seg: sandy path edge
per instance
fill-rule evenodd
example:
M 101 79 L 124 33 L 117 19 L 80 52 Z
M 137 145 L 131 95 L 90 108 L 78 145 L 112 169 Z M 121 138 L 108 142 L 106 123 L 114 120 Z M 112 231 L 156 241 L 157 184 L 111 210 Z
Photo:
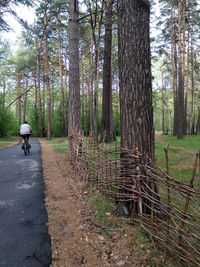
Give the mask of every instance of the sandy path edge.
M 143 244 L 136 238 L 134 227 L 124 226 L 117 229 L 112 229 L 109 235 L 102 234 L 102 230 L 95 224 L 95 216 L 93 208 L 88 204 L 89 196 L 86 190 L 87 184 L 79 179 L 72 169 L 70 162 L 66 155 L 60 154 L 53 152 L 51 144 L 43 139 L 39 139 L 41 146 L 41 155 L 45 188 L 45 202 L 48 214 L 48 227 L 51 238 L 52 252 L 52 267 L 78 267 L 82 266 L 89 267 L 105 267 L 110 266 L 114 267 L 121 266 L 146 266 L 153 263 L 157 265 L 158 262 L 163 262 L 163 254 L 157 255 L 149 243 Z

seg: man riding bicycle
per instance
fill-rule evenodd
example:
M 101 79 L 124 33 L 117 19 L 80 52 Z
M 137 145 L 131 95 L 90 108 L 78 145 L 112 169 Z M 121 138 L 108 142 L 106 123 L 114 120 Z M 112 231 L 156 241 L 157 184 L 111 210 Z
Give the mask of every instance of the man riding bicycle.
M 20 126 L 20 134 L 22 138 L 22 149 L 24 149 L 24 140 L 26 136 L 28 139 L 29 148 L 30 146 L 31 148 L 30 141 L 30 136 L 32 132 L 32 130 L 30 126 L 27 121 L 23 121 L 25 122 Z

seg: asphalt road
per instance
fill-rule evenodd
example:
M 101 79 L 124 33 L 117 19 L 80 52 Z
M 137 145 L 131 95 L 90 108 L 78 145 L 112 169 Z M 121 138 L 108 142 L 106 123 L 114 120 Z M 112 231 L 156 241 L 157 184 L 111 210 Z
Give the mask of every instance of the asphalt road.
M 51 261 L 51 243 L 46 224 L 47 224 L 47 215 L 44 203 L 44 190 L 43 185 L 39 142 L 35 139 L 31 139 L 32 148 L 31 153 L 27 156 L 24 155 L 20 145 L 0 150 L 0 266 L 11 267 L 40 267 L 49 266 Z

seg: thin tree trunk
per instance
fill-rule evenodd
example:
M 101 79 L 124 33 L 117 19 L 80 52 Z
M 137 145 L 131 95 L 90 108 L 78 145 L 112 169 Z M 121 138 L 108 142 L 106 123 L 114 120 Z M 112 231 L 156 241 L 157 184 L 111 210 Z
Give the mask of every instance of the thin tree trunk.
M 185 109 L 184 107 L 185 111 L 185 114 L 187 114 L 188 104 L 188 100 L 189 86 L 189 82 L 190 68 L 189 55 L 190 53 L 189 48 L 190 50 L 189 41 L 189 32 L 188 35 L 188 40 L 187 55 L 187 65 L 185 79 L 185 105 L 184 103 Z M 188 119 L 190 118 L 186 118 L 186 120 L 185 127 L 186 127 L 185 131 L 187 134 L 187 128 L 188 130 L 187 124 L 188 126 Z
M 39 109 L 39 113 L 40 129 L 40 137 L 44 137 L 45 136 L 44 127 L 44 117 L 43 113 L 42 96 L 41 91 L 40 76 L 41 68 L 40 64 L 41 66 L 40 53 L 40 48 L 41 44 L 37 39 L 36 42 L 37 58 L 37 85 L 38 95 Z
M 198 114 L 196 126 L 196 134 L 199 134 L 200 132 L 200 107 L 198 107 Z
M 89 104 L 88 108 L 89 118 L 89 126 L 90 124 L 89 135 L 90 137 L 94 137 L 95 133 L 94 124 L 94 89 L 94 70 L 93 64 L 92 51 L 92 40 L 89 44 L 89 49 L 88 47 L 89 54 L 88 52 L 89 64 L 89 77 L 88 86 Z
M 188 115 L 187 111 L 188 109 L 188 104 L 189 86 L 190 68 L 190 44 L 191 34 L 190 17 L 190 11 L 188 8 L 188 14 L 187 18 L 188 20 L 187 24 L 188 24 L 187 43 L 187 54 L 186 63 L 187 61 L 185 80 L 185 113 L 186 115 L 185 120 L 186 118 L 185 127 L 185 133 L 189 132 L 189 128 L 188 125 L 190 125 L 190 111 Z
M 161 71 L 162 87 L 162 133 L 164 136 L 165 132 L 165 101 L 164 103 L 165 99 L 165 95 L 164 80 L 164 72 L 163 67 Z
M 52 94 L 50 84 L 50 74 L 49 67 L 48 50 L 48 37 L 49 33 L 48 26 L 48 19 L 46 11 L 45 10 L 44 17 L 44 54 L 45 78 L 47 92 L 48 102 L 48 113 L 47 130 L 47 138 L 50 139 L 51 139 L 51 130 L 52 112 Z M 47 5 L 48 1 L 46 0 L 45 2 Z
M 63 77 L 63 67 L 62 50 L 62 43 L 60 29 L 60 22 L 58 18 L 58 21 L 59 25 L 57 26 L 58 40 L 58 45 L 59 63 L 59 67 L 60 81 L 61 99 L 61 118 L 62 132 L 62 136 L 66 136 L 66 102 L 66 94 L 64 86 Z
M 5 110 L 5 102 L 6 88 L 6 80 L 4 75 L 3 80 L 3 107 Z
M 35 117 L 34 115 L 36 129 L 39 129 L 39 104 L 38 100 L 39 96 L 38 92 L 37 79 L 37 72 L 36 70 L 33 74 L 35 87 L 35 100 L 34 104 L 35 114 L 34 113 Z
M 193 36 L 191 39 L 191 112 L 190 110 L 191 114 L 191 122 L 190 133 L 193 134 L 195 133 L 195 114 L 194 101 L 195 89 L 194 71 L 195 73 L 194 65 L 194 51 L 193 40 Z
M 89 2 L 90 21 L 92 32 L 93 39 L 94 45 L 94 67 L 93 71 L 94 71 L 93 77 L 94 89 L 93 101 L 94 106 L 93 111 L 94 121 L 93 119 L 94 127 L 94 131 L 93 133 L 96 138 L 98 134 L 98 99 L 99 79 L 99 59 L 100 47 L 99 49 L 100 44 L 102 19 L 103 17 L 103 7 L 104 1 L 102 1 L 101 13 L 98 21 L 98 5 L 97 0 L 96 0 L 95 5 L 95 12 L 92 11 L 91 3 Z M 98 25 L 98 31 L 96 35 L 96 32 L 97 27 Z
M 21 97 L 19 97 L 16 102 L 16 117 L 18 118 L 18 122 L 20 126 L 22 122 L 22 108 L 21 101 Z M 20 96 L 21 94 L 21 76 L 18 72 L 17 77 L 17 85 L 16 87 L 17 91 L 17 95 Z
M 73 133 L 75 133 L 80 132 L 81 128 L 81 115 L 80 92 L 80 78 L 79 55 L 79 37 L 78 14 L 78 0 L 70 0 L 69 3 L 69 118 L 68 133 L 70 137 Z
M 107 0 L 105 3 L 105 26 L 104 55 L 103 76 L 103 88 L 102 109 L 102 140 L 106 142 L 111 142 L 115 140 L 116 139 L 114 131 L 113 117 L 112 100 L 112 69 L 111 65 L 112 51 L 112 10 L 113 0 Z
M 43 72 L 43 83 L 42 98 L 42 107 L 43 117 L 44 119 L 46 115 L 45 112 L 46 114 L 45 109 L 46 97 L 47 99 L 46 94 L 45 82 L 45 78 L 44 69 Z M 44 130 L 43 128 L 44 134 L 45 137 L 46 135 L 46 124 L 44 124 Z M 45 120 L 44 121 L 45 123 Z
M 173 135 L 176 136 L 177 134 L 177 119 L 178 121 L 177 107 L 178 103 L 177 102 L 177 40 L 176 42 L 177 37 L 177 33 L 175 19 L 174 11 L 173 9 L 172 13 L 170 21 L 171 21 L 170 33 L 171 39 L 171 52 L 172 70 L 172 78 L 173 94 L 174 106 L 174 110 L 173 129 Z
M 67 53 L 63 55 L 64 57 L 64 77 L 63 81 L 64 79 L 64 84 L 66 96 L 65 105 L 65 110 L 66 126 L 66 136 L 68 136 L 68 123 L 69 119 L 68 121 L 69 115 L 69 96 L 68 91 L 69 81 L 68 83 L 69 74 L 67 60 Z M 67 49 L 66 50 L 67 52 Z
M 27 103 L 27 93 L 25 93 L 23 97 L 23 121 L 27 120 L 26 119 L 26 115 Z M 26 92 L 28 87 L 28 79 L 25 79 L 24 74 L 23 75 L 23 92 Z
M 179 0 L 179 7 L 178 28 L 178 56 L 178 102 L 177 111 L 178 115 L 177 126 L 177 138 L 183 138 L 185 134 L 185 115 L 184 100 L 184 96 L 185 76 L 185 0 Z

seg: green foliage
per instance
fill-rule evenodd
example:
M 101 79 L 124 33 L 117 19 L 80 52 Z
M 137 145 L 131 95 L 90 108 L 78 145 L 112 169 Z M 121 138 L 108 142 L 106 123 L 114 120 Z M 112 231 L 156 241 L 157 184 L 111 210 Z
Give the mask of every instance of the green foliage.
M 13 135 L 17 135 L 18 133 L 17 128 L 17 124 L 16 120 L 11 112 L 5 107 L 5 103 L 4 96 L 1 92 L 0 94 L 0 137 L 8 136 Z
M 52 136 L 54 137 L 58 137 L 62 136 L 61 117 L 61 113 L 60 108 L 59 108 L 55 109 L 55 110 L 53 114 L 52 125 Z

